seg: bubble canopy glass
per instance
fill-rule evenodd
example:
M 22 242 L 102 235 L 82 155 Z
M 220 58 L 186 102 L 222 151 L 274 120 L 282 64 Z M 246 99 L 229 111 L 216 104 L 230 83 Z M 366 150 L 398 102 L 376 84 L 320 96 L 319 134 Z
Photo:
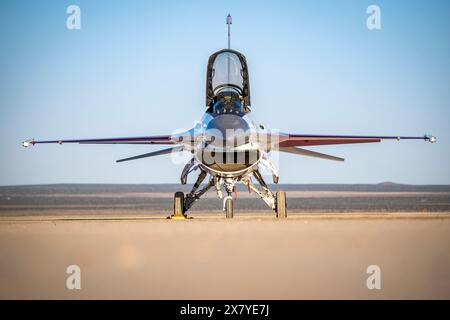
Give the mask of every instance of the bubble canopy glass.
M 226 49 L 217 52 L 211 55 L 208 62 L 207 72 L 206 95 L 206 105 L 211 107 L 214 103 L 218 94 L 224 91 L 236 91 L 242 98 L 244 108 L 250 104 L 249 83 L 247 64 L 245 57 L 237 51 Z
M 238 56 L 234 53 L 228 52 L 224 52 L 217 55 L 215 59 L 213 64 L 212 75 L 212 87 L 216 95 L 222 88 L 230 87 L 237 89 L 241 94 L 243 89 L 242 65 L 240 61 Z

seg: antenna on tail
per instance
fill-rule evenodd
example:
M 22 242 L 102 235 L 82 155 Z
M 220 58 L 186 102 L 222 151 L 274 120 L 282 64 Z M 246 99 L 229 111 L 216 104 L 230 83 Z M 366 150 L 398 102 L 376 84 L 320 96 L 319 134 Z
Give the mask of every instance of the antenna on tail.
M 229 13 L 226 19 L 226 23 L 228 26 L 228 49 L 230 49 L 230 27 L 232 23 L 232 18 L 230 14 Z

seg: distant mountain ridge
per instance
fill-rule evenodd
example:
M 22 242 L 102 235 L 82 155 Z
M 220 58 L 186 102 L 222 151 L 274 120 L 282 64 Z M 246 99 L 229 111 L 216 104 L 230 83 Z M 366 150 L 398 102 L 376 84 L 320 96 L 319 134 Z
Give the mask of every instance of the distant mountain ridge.
M 129 192 L 133 193 L 138 192 L 174 192 L 179 190 L 187 192 L 192 188 L 192 184 L 188 184 L 183 186 L 179 184 L 45 184 L 41 185 L 0 186 L 0 193 L 18 192 L 29 193 L 34 193 L 38 192 L 51 193 L 119 193 Z M 415 185 L 399 184 L 391 182 L 385 182 L 377 184 L 281 184 L 268 186 L 273 190 L 277 190 L 282 189 L 288 191 L 336 191 L 359 192 L 450 192 L 450 185 Z M 238 184 L 238 190 L 246 190 L 246 185 Z

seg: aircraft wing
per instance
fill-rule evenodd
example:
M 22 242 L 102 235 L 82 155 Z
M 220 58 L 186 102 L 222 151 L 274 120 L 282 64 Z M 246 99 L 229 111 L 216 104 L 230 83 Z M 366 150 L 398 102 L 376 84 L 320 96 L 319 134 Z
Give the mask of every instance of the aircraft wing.
M 432 143 L 436 142 L 436 138 L 430 135 L 416 136 L 370 136 L 348 135 L 325 135 L 303 134 L 279 133 L 274 137 L 272 134 L 272 141 L 278 141 L 274 147 L 278 147 L 282 148 L 286 147 L 309 146 L 326 145 L 347 144 L 380 142 L 383 140 L 424 140 Z
M 68 143 L 91 144 L 174 144 L 185 143 L 193 139 L 193 137 L 187 131 L 187 133 L 176 135 L 155 135 L 151 136 L 131 137 L 110 138 L 92 139 L 77 139 L 63 140 L 65 139 L 57 140 L 34 140 L 34 139 L 25 141 L 21 144 L 25 147 L 28 147 L 37 144 L 63 144 Z

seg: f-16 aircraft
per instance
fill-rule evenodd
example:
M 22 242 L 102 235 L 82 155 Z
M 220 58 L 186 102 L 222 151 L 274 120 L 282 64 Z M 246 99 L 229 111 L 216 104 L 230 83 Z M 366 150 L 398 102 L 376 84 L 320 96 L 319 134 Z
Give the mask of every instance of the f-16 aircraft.
M 24 147 L 33 146 L 37 144 L 64 144 L 68 143 L 91 144 L 124 144 L 173 145 L 168 148 L 118 160 L 117 163 L 183 151 L 190 152 L 191 158 L 186 164 L 181 174 L 181 184 L 186 184 L 188 175 L 195 171 L 199 172 L 197 179 L 189 193 L 176 192 L 174 196 L 174 210 L 171 218 L 187 218 L 187 212 L 197 200 L 209 190 L 214 187 L 219 198 L 224 200 L 223 208 L 226 218 L 233 218 L 233 195 L 237 183 L 243 183 L 260 197 L 271 208 L 275 211 L 277 218 L 287 218 L 286 195 L 284 191 L 272 192 L 264 180 L 260 170 L 264 167 L 271 172 L 273 183 L 277 184 L 279 180 L 278 171 L 267 154 L 276 151 L 343 162 L 342 158 L 306 149 L 302 147 L 344 144 L 373 143 L 385 140 L 424 140 L 434 143 L 437 139 L 432 135 L 414 136 L 376 136 L 311 134 L 305 133 L 288 133 L 269 130 L 252 120 L 249 73 L 245 56 L 240 52 L 230 49 L 230 34 L 231 16 L 227 15 L 228 33 L 228 48 L 213 53 L 208 60 L 206 76 L 206 97 L 205 104 L 206 110 L 200 122 L 190 130 L 177 134 L 95 139 L 47 140 L 28 140 L 22 143 Z M 206 178 L 206 183 L 201 185 Z

